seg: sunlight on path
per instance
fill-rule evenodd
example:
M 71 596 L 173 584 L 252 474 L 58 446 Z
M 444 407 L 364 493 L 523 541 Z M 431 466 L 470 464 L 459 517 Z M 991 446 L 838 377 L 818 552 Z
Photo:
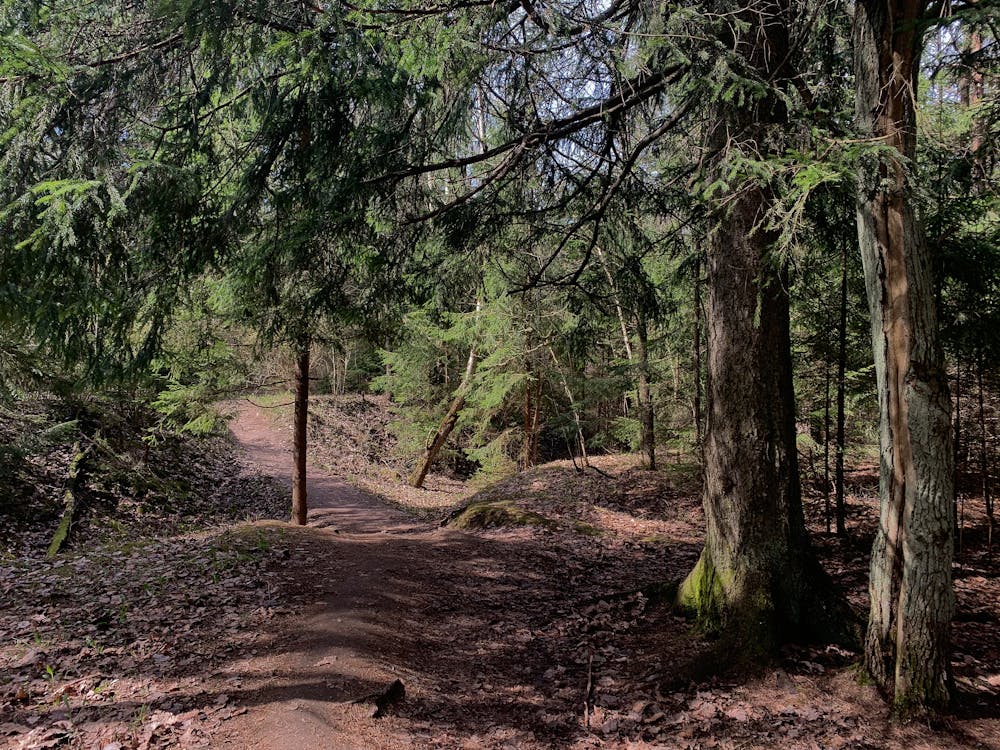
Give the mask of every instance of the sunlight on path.
M 317 468 L 309 461 L 307 490 L 309 526 L 329 528 L 346 533 L 389 533 L 396 534 L 428 529 L 427 525 L 416 522 L 401 511 L 388 505 L 377 497 Z M 291 430 L 276 427 L 264 409 L 244 400 L 226 405 L 236 414 L 230 425 L 231 432 L 262 472 L 277 479 L 290 489 L 292 463 Z

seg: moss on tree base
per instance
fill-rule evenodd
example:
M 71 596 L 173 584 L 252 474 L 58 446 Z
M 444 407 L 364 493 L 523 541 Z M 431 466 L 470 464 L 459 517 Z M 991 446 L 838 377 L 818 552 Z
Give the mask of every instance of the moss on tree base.
M 723 627 L 725 620 L 725 590 L 722 578 L 704 549 L 698 562 L 679 587 L 676 601 L 679 608 L 696 618 L 699 628 L 710 633 L 717 633 Z
M 814 561 L 806 566 L 807 583 L 797 587 L 783 588 L 773 576 L 760 575 L 756 585 L 750 585 L 751 577 L 744 574 L 738 581 L 736 572 L 717 567 L 706 547 L 695 567 L 679 587 L 675 601 L 678 608 L 695 618 L 697 629 L 718 639 L 743 661 L 765 660 L 786 642 L 834 642 L 853 649 L 858 646 L 858 623 L 846 601 L 833 587 L 828 578 Z

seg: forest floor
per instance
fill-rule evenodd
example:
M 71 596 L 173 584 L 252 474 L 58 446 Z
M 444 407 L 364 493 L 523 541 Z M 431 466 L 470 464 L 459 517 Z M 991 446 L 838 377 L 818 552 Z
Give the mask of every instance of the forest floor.
M 856 654 L 837 648 L 790 647 L 766 669 L 720 668 L 712 649 L 671 608 L 665 582 L 680 580 L 696 561 L 702 539 L 697 466 L 666 457 L 659 472 L 641 470 L 632 456 L 600 456 L 583 471 L 568 461 L 549 463 L 474 492 L 466 483 L 438 476 L 424 493 L 405 489 L 392 469 L 372 460 L 388 419 L 377 401 L 315 403 L 309 527 L 264 520 L 238 522 L 207 515 L 199 529 L 155 525 L 164 533 L 75 545 L 48 561 L 36 549 L 17 548 L 0 561 L 0 746 L 15 748 L 81 747 L 108 750 L 202 747 L 238 749 L 335 748 L 1000 748 L 1000 588 L 995 565 L 981 550 L 981 509 L 969 502 L 967 550 L 956 567 L 955 671 L 959 700 L 954 715 L 934 725 L 893 723 L 877 693 L 857 680 Z M 232 428 L 246 455 L 210 465 L 217 485 L 202 488 L 203 495 L 235 490 L 247 517 L 275 516 L 271 490 L 250 503 L 256 488 L 289 483 L 288 435 L 271 411 L 242 402 Z M 862 468 L 851 476 L 851 541 L 843 542 L 822 532 L 822 499 L 807 497 L 807 515 L 826 568 L 859 609 L 864 607 L 867 552 L 874 515 L 874 470 Z M 375 700 L 398 678 L 406 693 L 375 715 Z

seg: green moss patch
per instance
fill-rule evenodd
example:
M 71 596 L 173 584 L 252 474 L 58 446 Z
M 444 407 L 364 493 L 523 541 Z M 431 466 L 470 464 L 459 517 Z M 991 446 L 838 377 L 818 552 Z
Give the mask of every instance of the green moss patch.
M 472 503 L 451 519 L 448 525 L 458 529 L 477 530 L 518 526 L 532 526 L 550 529 L 556 528 L 556 522 L 537 513 L 525 510 L 508 500 Z

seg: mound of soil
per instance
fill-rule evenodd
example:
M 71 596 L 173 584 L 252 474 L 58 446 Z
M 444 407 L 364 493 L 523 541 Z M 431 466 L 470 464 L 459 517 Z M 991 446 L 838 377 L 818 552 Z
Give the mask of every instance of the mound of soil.
M 286 518 L 289 504 L 283 488 L 252 470 L 227 434 L 205 437 L 159 433 L 152 443 L 147 440 L 154 415 L 139 407 L 97 398 L 67 401 L 48 395 L 20 401 L 14 410 L 0 412 L 0 550 L 0 555 L 10 558 L 44 554 L 66 508 L 66 490 L 72 490 L 76 503 L 66 548 L 83 547 L 106 540 L 164 537 L 192 529 L 261 518 Z M 79 476 L 71 483 L 69 473 L 76 457 Z
M 476 493 L 445 518 L 445 523 L 456 527 L 489 528 L 504 525 L 529 525 L 565 528 L 586 535 L 607 535 L 631 538 L 650 543 L 672 539 L 696 544 L 701 538 L 702 517 L 699 497 L 700 467 L 689 463 L 668 464 L 659 471 L 651 472 L 641 467 L 637 455 L 611 455 L 590 458 L 590 467 L 583 468 L 569 461 L 556 461 L 536 467 L 499 482 Z

